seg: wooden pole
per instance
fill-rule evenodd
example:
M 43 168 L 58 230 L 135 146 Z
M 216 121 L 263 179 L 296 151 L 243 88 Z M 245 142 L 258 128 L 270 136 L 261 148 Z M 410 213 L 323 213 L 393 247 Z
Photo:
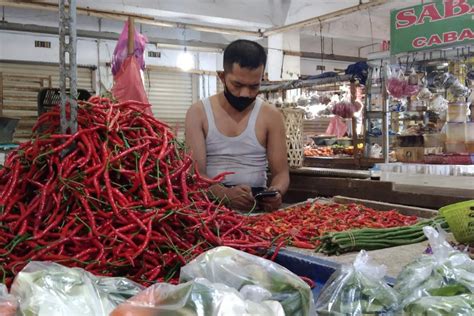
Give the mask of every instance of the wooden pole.
M 134 19 L 133 17 L 129 17 L 128 20 L 128 56 L 133 55 L 135 49 L 134 44 L 134 35 L 135 31 L 134 24 Z

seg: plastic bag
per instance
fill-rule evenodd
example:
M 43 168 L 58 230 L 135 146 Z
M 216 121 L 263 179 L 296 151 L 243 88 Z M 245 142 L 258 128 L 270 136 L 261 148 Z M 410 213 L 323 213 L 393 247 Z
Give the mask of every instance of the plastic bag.
M 318 315 L 373 315 L 394 315 L 398 307 L 398 298 L 396 292 L 384 282 L 384 277 L 386 273 L 386 267 L 382 265 L 377 265 L 371 262 L 367 253 L 363 249 L 357 256 L 352 266 L 343 266 L 331 276 L 322 290 L 320 295 L 316 303 L 316 308 Z
M 16 277 L 11 288 L 11 293 L 20 299 L 20 311 L 27 316 L 87 316 L 107 316 L 119 304 L 143 290 L 142 286 L 124 278 L 97 277 L 80 268 L 68 268 L 52 262 L 30 262 Z
M 348 127 L 347 126 L 342 118 L 337 116 L 333 116 L 330 120 L 327 130 L 326 129 L 325 135 L 334 135 L 338 138 L 340 138 L 344 136 L 347 132 L 348 131 Z
M 454 249 L 446 240 L 445 235 L 440 228 L 440 233 L 431 227 L 424 227 L 423 229 L 425 234 L 429 240 L 432 250 L 433 255 L 423 255 L 405 267 L 400 273 L 395 284 L 394 289 L 400 293 L 401 299 L 401 307 L 405 306 L 422 297 L 429 296 L 451 296 L 474 293 L 474 261 L 466 254 Z
M 18 304 L 18 300 L 12 295 L 8 293 L 7 287 L 3 284 L 0 284 L 0 315 L 3 316 L 13 316 L 17 315 Z
M 121 70 L 122 64 L 128 56 L 128 27 L 129 25 L 127 20 L 124 25 L 123 29 L 120 35 L 112 57 L 112 73 L 114 76 Z M 134 35 L 134 51 L 133 56 L 137 57 L 137 62 L 141 70 L 145 70 L 145 61 L 143 55 L 147 41 L 148 41 L 146 37 L 135 30 Z
M 337 115 L 343 118 L 351 118 L 353 117 L 355 112 L 356 112 L 356 107 L 353 103 L 346 101 L 342 101 L 337 103 L 333 106 L 332 113 L 335 115 Z
M 374 158 L 376 159 L 383 158 L 383 147 L 376 143 L 370 147 L 370 155 L 369 153 L 370 158 Z
M 192 281 L 177 285 L 162 283 L 155 284 L 119 306 L 111 313 L 111 316 L 172 316 L 176 315 L 201 316 L 215 315 L 230 316 L 252 315 L 267 316 L 284 316 L 285 314 L 279 302 L 265 300 L 257 303 L 243 298 L 241 294 L 234 289 L 222 284 L 214 283 L 202 278 L 198 278 Z
M 418 94 L 420 88 L 417 81 L 416 83 L 412 78 L 413 83 L 412 81 L 410 85 L 410 81 L 406 80 L 402 70 L 401 69 L 393 68 L 388 65 L 385 67 L 387 81 L 386 86 L 387 92 L 394 97 L 398 99 L 405 97 L 409 97 Z M 409 77 L 415 78 L 416 74 L 413 69 Z
M 132 100 L 142 103 L 141 106 L 145 114 L 152 115 L 151 107 L 148 101 L 140 74 L 140 70 L 136 58 L 133 56 L 129 56 L 124 62 L 121 69 L 114 78 L 115 82 L 112 91 L 114 97 L 121 102 Z
M 402 313 L 407 316 L 414 315 L 445 315 L 468 316 L 474 315 L 474 294 L 465 294 L 463 295 L 442 297 L 440 296 L 431 296 L 419 298 L 405 307 Z
M 228 247 L 217 247 L 206 252 L 200 255 L 188 264 L 181 268 L 180 277 L 180 281 L 184 282 L 198 278 L 205 278 L 215 283 L 222 283 L 241 292 L 244 286 L 255 285 L 264 289 L 271 293 L 271 299 L 280 302 L 287 315 L 299 316 L 314 315 L 314 309 L 313 296 L 309 286 L 300 278 L 285 268 L 271 261 Z

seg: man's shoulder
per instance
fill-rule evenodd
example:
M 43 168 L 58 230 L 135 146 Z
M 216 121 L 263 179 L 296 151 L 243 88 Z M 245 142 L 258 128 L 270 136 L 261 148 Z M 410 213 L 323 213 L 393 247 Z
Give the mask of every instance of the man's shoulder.
M 196 114 L 203 113 L 204 109 L 204 108 L 202 100 L 198 100 L 198 101 L 194 103 L 188 108 L 187 113 L 190 114 Z
M 281 117 L 281 113 L 277 107 L 270 103 L 266 101 L 263 101 L 262 106 L 262 110 L 266 117 L 274 118 Z

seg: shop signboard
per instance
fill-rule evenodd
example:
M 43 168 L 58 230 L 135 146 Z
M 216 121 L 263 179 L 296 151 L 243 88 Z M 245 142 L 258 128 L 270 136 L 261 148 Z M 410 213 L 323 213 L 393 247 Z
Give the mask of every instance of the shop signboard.
M 450 46 L 464 45 L 468 43 L 474 43 L 474 0 L 436 0 L 435 2 L 422 4 L 398 10 L 391 11 L 391 53 L 392 55 L 404 52 L 412 52 L 430 49 L 435 49 Z

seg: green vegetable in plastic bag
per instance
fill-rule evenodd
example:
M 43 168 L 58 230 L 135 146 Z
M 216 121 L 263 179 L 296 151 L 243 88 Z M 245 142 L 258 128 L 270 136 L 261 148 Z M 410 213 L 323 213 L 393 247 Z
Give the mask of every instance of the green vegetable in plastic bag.
M 300 278 L 285 268 L 269 260 L 227 247 L 217 247 L 202 254 L 185 266 L 181 268 L 180 277 L 180 282 L 184 282 L 192 280 L 196 278 L 205 278 L 214 283 L 221 283 L 240 291 L 245 287 L 252 286 L 257 286 L 271 292 L 271 300 L 279 301 L 283 307 L 286 315 L 297 316 L 308 316 L 314 314 L 314 307 L 313 296 L 310 287 Z
M 119 304 L 143 290 L 143 286 L 124 278 L 97 277 L 80 268 L 68 268 L 52 262 L 36 262 L 32 261 L 16 277 L 11 288 L 11 293 L 20 299 L 20 310 L 24 316 L 106 316 Z
M 381 265 L 376 265 L 370 262 L 368 254 L 362 249 L 351 266 L 343 266 L 330 277 L 322 291 L 316 303 L 316 308 L 318 315 L 350 315 L 354 316 L 363 315 L 394 315 L 398 307 L 398 298 L 396 292 L 389 286 L 385 283 L 383 279 L 386 273 L 386 267 Z
M 164 283 L 158 283 L 148 288 L 136 296 L 118 306 L 111 314 L 111 316 L 205 316 L 213 315 L 218 316 L 240 316 L 244 315 L 263 316 L 285 316 L 282 306 L 279 302 L 266 300 L 258 302 L 244 299 L 242 295 L 234 289 L 222 284 L 212 283 L 205 279 L 198 278 L 192 281 L 177 285 L 173 285 Z
M 418 299 L 427 296 L 453 296 L 474 293 L 474 261 L 466 254 L 454 249 L 446 240 L 445 235 L 441 232 L 437 232 L 433 227 L 425 227 L 424 231 L 430 242 L 433 251 L 433 255 L 423 255 L 405 267 L 400 273 L 395 284 L 394 289 L 398 291 L 401 297 L 401 307 L 405 306 Z
M 403 310 L 404 315 L 408 316 L 415 315 L 445 316 L 450 316 L 454 315 L 459 316 L 470 316 L 474 315 L 474 294 L 464 294 L 462 295 L 445 297 L 435 296 L 426 296 L 418 299 L 405 306 Z

